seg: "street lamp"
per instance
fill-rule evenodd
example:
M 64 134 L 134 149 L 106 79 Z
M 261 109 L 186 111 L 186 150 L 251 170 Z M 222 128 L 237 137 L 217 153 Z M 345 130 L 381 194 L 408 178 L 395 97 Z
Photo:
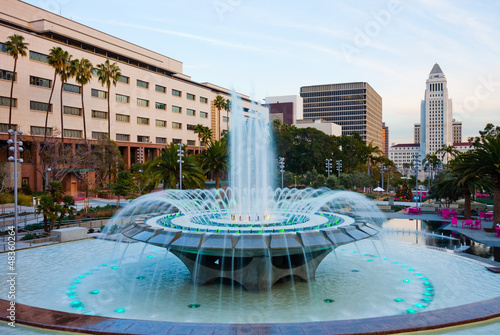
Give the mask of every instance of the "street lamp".
M 338 172 L 338 177 L 340 177 L 340 173 L 342 170 L 342 160 L 336 160 L 336 168 Z
M 14 136 L 14 140 L 10 139 L 7 142 L 9 146 L 9 151 L 12 151 L 13 155 L 8 157 L 8 161 L 14 162 L 14 215 L 15 237 L 16 242 L 18 238 L 18 192 L 17 188 L 18 180 L 17 167 L 17 163 L 23 163 L 23 159 L 18 156 L 18 152 L 19 153 L 23 152 L 23 142 L 17 140 L 17 137 L 23 134 L 22 130 L 14 131 L 13 129 L 9 129 L 8 132 L 9 134 Z
M 137 159 L 138 163 L 143 163 L 144 161 L 144 148 L 139 148 L 137 151 Z
M 182 189 L 182 163 L 184 162 L 182 159 L 184 152 L 181 144 L 179 144 L 179 148 L 177 150 L 177 154 L 179 158 L 177 161 L 179 164 L 180 171 L 179 172 L 179 189 Z
M 418 207 L 418 174 L 420 163 L 420 156 L 417 152 L 417 154 L 413 154 L 413 161 L 415 172 L 416 183 L 415 194 L 416 207 Z
M 381 181 L 381 186 L 383 189 L 384 185 L 384 172 L 386 169 L 385 164 L 383 163 L 380 164 Z
M 329 179 L 330 174 L 332 171 L 332 163 L 333 159 L 325 159 L 326 163 L 327 176 Z
M 281 175 L 281 186 L 282 190 L 284 186 L 284 180 L 283 182 L 284 177 L 285 159 L 284 157 L 279 157 L 279 164 Z

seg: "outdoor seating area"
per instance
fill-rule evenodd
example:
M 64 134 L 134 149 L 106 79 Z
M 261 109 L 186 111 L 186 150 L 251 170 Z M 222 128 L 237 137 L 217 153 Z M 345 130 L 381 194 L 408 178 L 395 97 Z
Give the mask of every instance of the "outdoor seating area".
M 422 214 L 422 209 L 419 207 L 408 207 L 410 208 L 405 208 L 405 210 L 406 214 L 411 215 L 418 215 Z
M 462 228 L 467 228 L 475 230 L 481 230 L 482 228 L 482 224 L 480 219 L 475 220 L 473 219 L 465 219 L 467 220 L 462 220 Z M 454 219 L 456 219 L 455 217 Z
M 437 214 L 443 218 L 443 219 L 456 218 L 458 213 L 457 212 L 455 209 L 443 208 L 438 208 L 437 210 Z

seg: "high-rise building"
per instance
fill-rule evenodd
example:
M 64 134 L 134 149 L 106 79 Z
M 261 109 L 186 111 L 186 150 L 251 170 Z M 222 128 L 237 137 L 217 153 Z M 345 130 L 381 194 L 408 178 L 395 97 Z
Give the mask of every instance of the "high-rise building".
M 280 96 L 266 97 L 265 100 L 266 105 L 269 107 L 270 120 L 274 120 L 276 119 L 283 123 L 290 125 L 295 124 L 299 120 L 303 120 L 303 100 L 300 96 L 294 95 L 289 95 L 287 96 Z
M 381 150 L 383 151 L 383 155 L 387 157 L 389 157 L 389 127 L 387 127 L 384 121 L 382 124 L 382 141 L 383 145 Z
M 342 135 L 349 135 L 354 132 L 358 132 L 367 144 L 373 141 L 373 145 L 383 149 L 382 136 L 382 99 L 378 93 L 366 82 L 347 83 L 306 86 L 301 87 L 300 94 L 304 101 L 304 120 L 314 120 L 321 119 L 327 122 L 332 122 L 342 126 Z

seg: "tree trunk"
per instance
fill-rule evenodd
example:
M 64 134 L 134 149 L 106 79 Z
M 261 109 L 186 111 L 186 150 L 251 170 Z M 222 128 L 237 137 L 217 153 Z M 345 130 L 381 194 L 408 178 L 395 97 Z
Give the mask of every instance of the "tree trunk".
M 494 206 L 493 210 L 494 214 L 492 228 L 495 228 L 496 224 L 500 224 L 500 175 L 492 175 L 491 178 L 494 185 L 494 196 L 493 200 Z
M 43 215 L 43 222 L 44 230 L 45 232 L 49 232 L 50 230 L 49 231 L 48 219 L 46 215 Z
M 221 179 L 219 174 L 217 174 L 213 177 L 215 177 L 215 188 L 218 189 L 220 188 L 220 179 Z
M 470 219 L 471 217 L 471 194 L 468 188 L 465 188 L 461 191 L 463 191 L 464 199 L 464 216 L 466 219 Z
M 84 85 L 82 83 L 81 88 L 81 96 L 82 112 L 83 124 L 84 140 L 86 145 L 88 144 L 87 141 L 86 124 L 85 111 L 84 104 L 84 100 L 83 89 Z
M 9 108 L 9 114 L 8 129 L 11 129 L 12 123 L 12 117 L 13 97 L 13 91 L 16 74 L 17 60 L 17 58 L 15 58 L 14 65 L 13 73 L 11 81 L 10 95 Z M 10 133 L 9 135 L 9 139 L 11 137 Z
M 63 88 L 64 82 L 63 80 L 61 84 L 60 97 L 60 103 L 61 121 L 61 139 L 62 151 L 64 154 L 64 131 L 63 114 L 64 116 L 63 109 Z M 64 166 L 63 167 L 64 169 Z
M 63 222 L 63 217 L 64 217 L 62 213 L 61 213 L 60 217 L 58 221 L 58 224 L 57 229 L 60 229 L 61 228 L 62 220 Z
M 49 98 L 46 114 L 44 132 L 44 144 L 46 141 L 47 135 L 48 117 L 50 110 L 50 105 L 52 98 L 54 90 L 57 77 L 57 72 L 54 72 L 54 78 L 53 80 L 51 92 Z

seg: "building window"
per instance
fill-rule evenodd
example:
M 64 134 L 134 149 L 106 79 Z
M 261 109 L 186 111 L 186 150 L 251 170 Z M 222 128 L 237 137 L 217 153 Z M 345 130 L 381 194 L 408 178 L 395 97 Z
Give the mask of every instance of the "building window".
M 48 62 L 49 57 L 46 55 L 32 51 L 30 51 L 29 54 L 29 58 L 32 60 L 41 62 L 45 63 L 49 63 Z
M 137 105 L 143 107 L 149 107 L 149 100 L 142 99 L 138 98 L 137 101 Z
M 188 92 L 186 96 L 188 100 L 193 100 L 194 102 L 195 98 L 195 95 L 189 93 Z
M 195 116 L 196 114 L 195 110 L 191 109 L 187 109 L 186 114 L 188 115 Z
M 177 106 L 172 106 L 172 112 L 179 113 L 181 113 L 182 112 L 182 108 Z
M 130 122 L 130 115 L 120 114 L 116 114 L 116 121 L 121 122 Z
M 93 97 L 105 99 L 107 98 L 107 92 L 105 91 L 95 89 L 91 89 L 91 96 Z
M 182 129 L 182 123 L 174 122 L 172 122 L 172 128 L 175 129 Z
M 82 131 L 80 130 L 68 129 L 64 129 L 64 136 L 68 138 L 82 138 Z
M 63 87 L 63 90 L 67 92 L 79 94 L 81 93 L 81 86 L 74 85 L 66 83 L 65 83 Z
M 194 130 L 194 127 L 197 127 L 193 124 L 189 124 L 186 126 L 187 130 Z
M 182 96 L 182 92 L 178 90 L 172 89 L 172 95 L 175 96 L 180 97 Z
M 0 43 L 0 52 L 5 53 L 6 53 L 6 44 L 2 43 Z
M 117 132 L 116 136 L 116 140 L 119 141 L 128 141 L 126 142 L 130 141 L 130 135 L 126 134 L 118 134 Z
M 208 118 L 208 113 L 206 112 L 201 112 L 199 113 L 201 118 Z
M 64 114 L 66 115 L 81 116 L 82 114 L 82 109 L 80 108 L 72 107 L 68 106 L 64 106 L 63 111 Z
M 22 185 L 24 186 L 28 186 L 29 184 L 29 177 L 22 177 Z
M 194 140 L 187 140 L 187 145 L 190 146 L 194 146 L 196 145 L 196 141 Z
M 162 137 L 156 137 L 156 143 L 159 144 L 166 144 L 166 138 Z
M 163 120 L 156 120 L 156 126 L 159 127 L 165 127 L 167 126 L 167 122 Z
M 121 75 L 118 79 L 118 82 L 120 82 L 128 84 L 129 82 L 129 77 Z
M 92 139 L 106 139 L 108 135 L 106 132 L 100 132 L 92 131 Z
M 172 141 L 173 144 L 182 144 L 182 140 L 179 138 L 173 138 Z
M 226 116 L 223 116 L 223 122 L 228 122 L 229 120 L 230 119 Z
M 30 85 L 42 87 L 51 88 L 51 80 L 37 77 L 34 76 L 30 76 Z
M 140 87 L 148 89 L 149 88 L 149 84 L 148 82 L 137 79 L 137 86 Z
M 5 106 L 9 107 L 10 105 L 10 99 L 11 98 L 7 97 L 0 96 L 0 106 Z M 17 99 L 15 98 L 12 99 L 12 107 L 16 107 L 17 105 Z
M 155 89 L 157 92 L 166 93 L 166 87 L 159 85 L 155 85 Z
M 0 123 L 0 133 L 7 133 L 9 128 L 9 125 L 5 123 Z M 16 130 L 17 130 L 17 125 L 15 125 L 11 124 L 11 129 Z
M 145 136 L 139 135 L 137 137 L 137 141 L 143 143 L 148 143 L 149 141 L 149 136 Z
M 12 81 L 13 73 L 14 72 L 0 69 L 0 79 Z M 15 81 L 15 78 L 14 79 Z
M 164 103 L 156 102 L 155 105 L 156 109 L 166 110 L 166 104 Z
M 200 102 L 202 103 L 206 103 L 204 104 L 208 103 L 208 99 L 204 97 L 200 97 Z
M 31 127 L 30 132 L 31 130 L 31 135 L 42 136 L 46 135 L 45 134 L 45 129 L 44 127 L 32 126 Z M 46 131 L 47 136 L 52 136 L 52 128 L 47 128 Z
M 48 104 L 46 103 L 34 101 L 30 101 L 30 110 L 41 111 L 46 112 L 48 107 Z M 49 112 L 52 112 L 52 105 L 51 103 L 49 110 Z
M 137 117 L 137 124 L 148 125 L 149 125 L 149 118 L 139 117 Z
M 101 119 L 107 119 L 108 113 L 103 111 L 93 110 L 91 112 L 91 116 L 92 118 Z
M 118 94 L 116 94 L 116 101 L 118 102 L 125 103 L 129 103 L 130 98 L 129 97 L 129 96 Z

